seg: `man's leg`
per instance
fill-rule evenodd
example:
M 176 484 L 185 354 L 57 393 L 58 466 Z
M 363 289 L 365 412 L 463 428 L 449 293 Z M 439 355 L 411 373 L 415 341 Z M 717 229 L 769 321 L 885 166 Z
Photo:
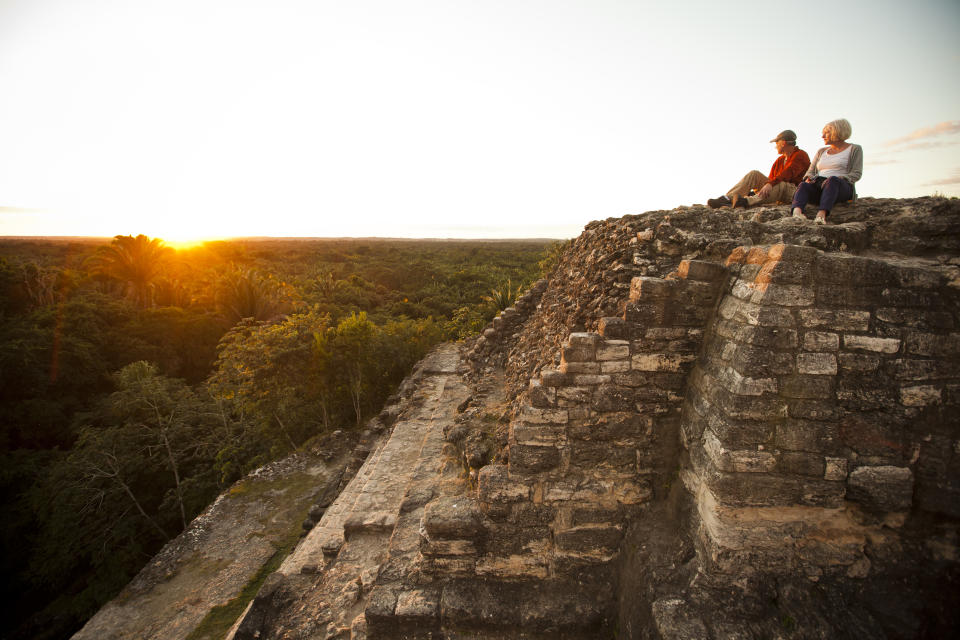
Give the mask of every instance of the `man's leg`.
M 747 202 L 751 207 L 760 204 L 765 204 L 781 202 L 790 202 L 797 188 L 794 184 L 787 182 L 780 182 L 773 186 L 769 194 L 764 198 L 757 196 L 751 196 L 747 198 Z
M 731 190 L 727 192 L 726 196 L 731 199 L 735 195 L 742 197 L 746 195 L 751 189 L 758 189 L 766 183 L 768 179 L 766 175 L 758 171 L 754 170 L 747 173 Z

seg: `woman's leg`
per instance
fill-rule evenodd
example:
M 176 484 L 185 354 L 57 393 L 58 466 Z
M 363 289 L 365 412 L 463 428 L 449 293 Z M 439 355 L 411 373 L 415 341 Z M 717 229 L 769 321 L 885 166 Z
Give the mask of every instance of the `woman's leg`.
M 853 192 L 852 184 L 843 179 L 835 176 L 827 179 L 824 184 L 820 201 L 820 212 L 824 212 L 824 218 L 829 213 L 837 202 L 844 202 L 852 198 Z
M 819 190 L 816 183 L 812 183 L 804 181 L 799 184 L 793 196 L 791 208 L 795 216 L 802 215 L 804 208 L 812 198 L 816 201 L 819 201 Z

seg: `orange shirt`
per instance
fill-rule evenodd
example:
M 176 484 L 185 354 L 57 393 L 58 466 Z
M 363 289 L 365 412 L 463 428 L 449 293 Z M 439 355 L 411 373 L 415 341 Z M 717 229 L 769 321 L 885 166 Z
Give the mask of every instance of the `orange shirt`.
M 802 181 L 803 177 L 810 165 L 810 160 L 807 153 L 798 148 L 793 153 L 788 156 L 780 155 L 774 163 L 768 176 L 768 180 L 771 185 L 775 185 L 780 182 L 789 182 L 796 185 Z

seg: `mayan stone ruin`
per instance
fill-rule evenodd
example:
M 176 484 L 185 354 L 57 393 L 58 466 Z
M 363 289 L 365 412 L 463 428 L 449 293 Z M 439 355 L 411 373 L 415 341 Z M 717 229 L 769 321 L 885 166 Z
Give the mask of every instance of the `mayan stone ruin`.
M 941 198 L 886 200 L 865 198 L 837 209 L 826 227 L 792 218 L 786 205 L 734 210 L 694 206 L 592 222 L 568 247 L 556 267 L 470 342 L 442 345 L 420 364 L 357 444 L 357 463 L 322 497 L 299 545 L 267 579 L 227 636 L 236 640 L 314 638 L 640 638 L 645 639 L 944 638 L 960 629 L 960 416 L 960 201 Z M 122 593 L 76 637 L 131 637 L 123 628 Z M 174 637 L 158 625 L 151 638 Z

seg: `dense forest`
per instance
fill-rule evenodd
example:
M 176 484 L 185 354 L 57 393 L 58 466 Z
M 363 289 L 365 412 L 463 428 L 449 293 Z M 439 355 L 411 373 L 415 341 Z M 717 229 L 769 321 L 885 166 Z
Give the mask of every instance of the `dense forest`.
M 101 240 L 0 240 L 0 479 L 4 638 L 65 638 L 125 585 L 163 544 L 177 535 L 221 490 L 255 467 L 301 448 L 332 429 L 357 427 L 376 412 L 413 365 L 438 341 L 464 338 L 478 331 L 551 261 L 549 241 L 293 240 L 219 241 L 179 251 L 143 235 Z

